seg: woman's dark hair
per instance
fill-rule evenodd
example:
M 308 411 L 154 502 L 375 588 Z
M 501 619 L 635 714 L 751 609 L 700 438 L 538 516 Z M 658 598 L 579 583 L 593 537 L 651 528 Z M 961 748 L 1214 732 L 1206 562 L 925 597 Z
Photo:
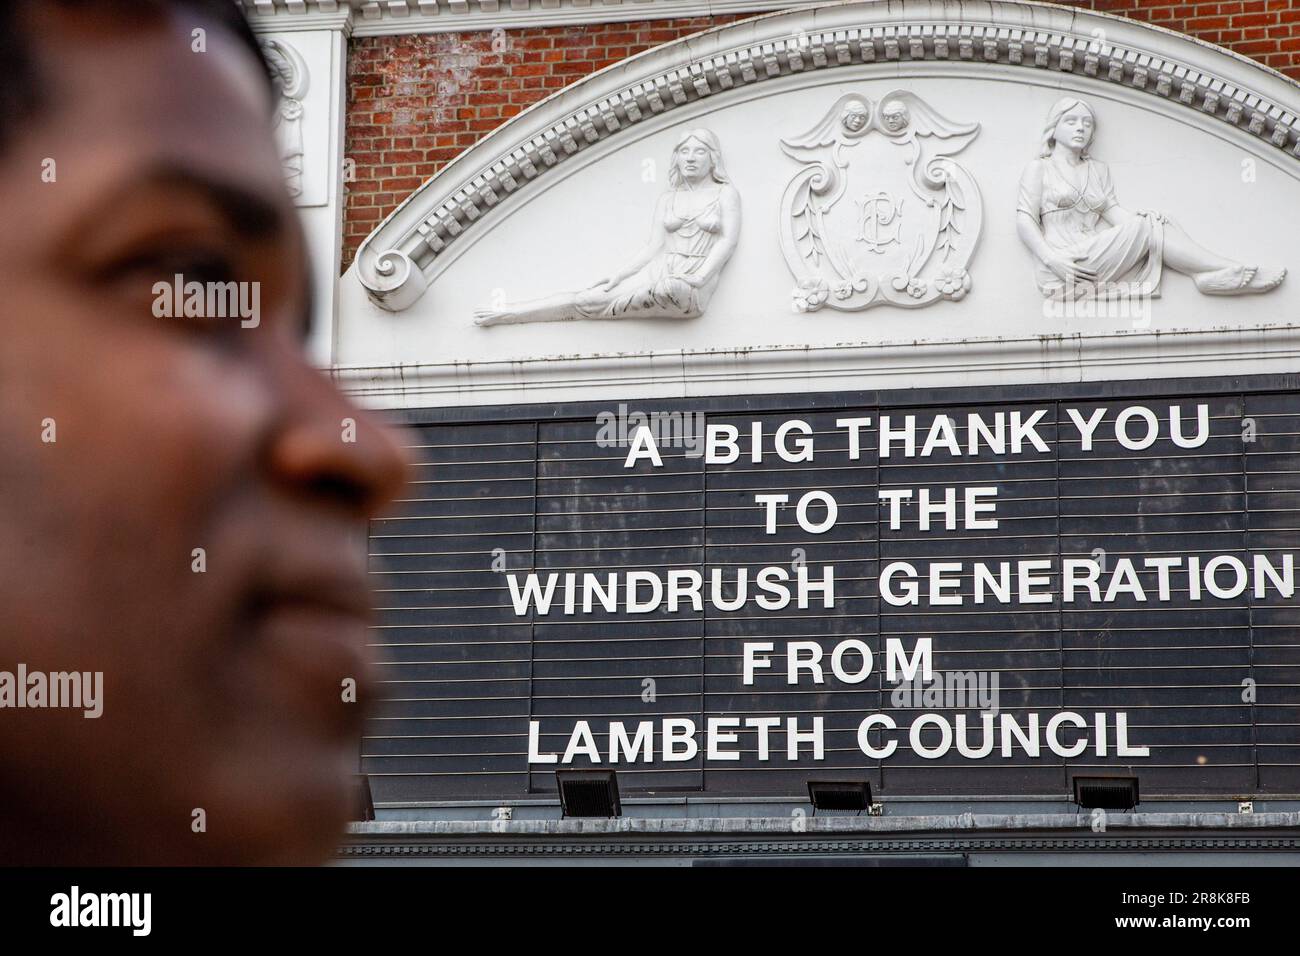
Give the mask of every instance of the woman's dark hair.
M 23 33 L 26 9 L 34 3 L 53 3 L 70 8 L 111 8 L 121 17 L 145 16 L 167 10 L 182 10 L 200 15 L 230 31 L 265 65 L 265 61 L 258 42 L 242 12 L 234 0 L 131 0 L 129 7 L 118 0 L 0 0 L 0 150 L 4 150 L 18 125 L 39 113 L 46 103 L 41 93 L 43 86 L 39 67 L 32 56 L 29 37 Z M 272 82 L 268 68 L 268 83 Z

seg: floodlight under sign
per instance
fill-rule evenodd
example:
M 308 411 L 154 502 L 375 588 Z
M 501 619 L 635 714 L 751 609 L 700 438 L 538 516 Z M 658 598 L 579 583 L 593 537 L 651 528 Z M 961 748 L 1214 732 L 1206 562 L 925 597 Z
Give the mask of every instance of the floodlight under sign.
M 562 817 L 601 817 L 612 818 L 621 816 L 621 805 L 615 770 L 556 770 L 556 777 L 561 801 Z
M 863 781 L 808 781 L 809 798 L 815 814 L 817 810 L 838 811 L 855 811 L 859 815 L 873 804 L 870 783 Z
M 1134 776 L 1077 776 L 1073 778 L 1074 801 L 1081 809 L 1131 810 L 1139 804 L 1139 791 L 1138 778 Z

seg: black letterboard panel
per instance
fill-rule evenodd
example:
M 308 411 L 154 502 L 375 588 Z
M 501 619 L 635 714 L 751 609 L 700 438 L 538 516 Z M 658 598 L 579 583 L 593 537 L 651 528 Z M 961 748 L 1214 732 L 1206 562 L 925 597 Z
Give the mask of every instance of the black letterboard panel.
M 884 795 L 1063 796 L 1073 773 L 1134 770 L 1146 795 L 1300 794 L 1300 607 L 1280 594 L 1194 601 L 1177 573 L 1169 601 L 1059 599 L 1060 560 L 1091 557 L 1102 564 L 1151 556 L 1272 556 L 1300 549 L 1300 395 L 1282 390 L 1130 387 L 1117 399 L 1113 388 L 1076 386 L 1067 398 L 1045 391 L 1007 402 L 1014 390 L 974 390 L 889 402 L 887 394 L 625 403 L 630 411 L 691 411 L 739 428 L 740 461 L 709 465 L 679 447 L 662 447 L 663 467 L 624 467 L 626 447 L 601 447 L 595 407 L 506 410 L 413 413 L 407 441 L 417 468 L 404 500 L 371 528 L 371 554 L 381 614 L 373 632 L 382 699 L 368 723 L 361 757 L 379 802 L 503 799 L 555 792 L 553 767 L 527 765 L 528 721 L 540 721 L 540 751 L 562 752 L 576 721 L 587 720 L 602 751 L 609 721 L 657 721 L 670 716 L 695 720 L 702 754 L 689 761 L 617 764 L 623 793 L 799 796 L 810 778 L 866 778 Z M 1127 712 L 1131 741 L 1150 746 L 1149 758 L 1002 755 L 923 758 L 908 749 L 905 731 L 889 759 L 869 759 L 858 746 L 857 727 L 867 714 L 887 713 L 903 728 L 922 712 L 956 713 L 945 706 L 898 706 L 883 676 L 885 640 L 897 637 L 909 649 L 920 636 L 932 638 L 937 671 L 997 672 L 1004 713 Z M 505 573 L 694 569 L 704 574 L 802 563 L 816 579 L 825 564 L 835 564 L 836 606 L 762 610 L 752 600 L 737 611 L 702 610 L 515 615 Z M 931 562 L 1029 560 L 1050 560 L 1051 603 L 971 603 L 972 575 L 961 576 L 961 605 L 892 607 L 881 599 L 877 577 L 888 562 L 908 561 L 924 576 Z M 964 447 L 966 413 L 1037 412 L 1047 452 L 879 458 L 879 417 L 914 415 L 922 437 L 937 414 L 950 415 Z M 827 649 L 850 637 L 865 641 L 875 653 L 876 670 L 861 684 L 786 682 L 783 665 L 742 683 L 742 643 L 815 639 Z M 957 488 L 997 486 L 997 530 L 920 530 L 915 506 L 904 506 L 901 527 L 891 530 L 880 489 Z M 738 761 L 703 761 L 705 720 L 726 715 L 824 718 L 825 758 L 787 760 L 784 727 L 771 731 L 772 759 L 759 761 L 755 733 L 741 731 Z M 763 422 L 765 436 L 795 417 L 815 430 L 815 461 L 784 463 L 768 448 L 761 464 L 749 460 L 751 422 Z M 1119 411 L 1139 404 L 1158 412 L 1162 437 L 1144 451 L 1122 448 L 1110 427 Z M 816 488 L 836 496 L 839 521 L 825 534 L 811 535 L 794 524 L 793 501 Z M 1191 433 L 1197 404 L 1209 405 L 1210 439 L 1198 449 L 1181 448 L 1169 438 L 1169 406 L 1180 405 Z M 1108 410 L 1090 451 L 1065 410 Z M 870 416 L 859 460 L 850 460 L 847 434 L 835 421 Z M 760 493 L 789 493 L 775 534 L 766 534 Z M 1155 572 L 1140 572 L 1142 584 L 1155 592 Z

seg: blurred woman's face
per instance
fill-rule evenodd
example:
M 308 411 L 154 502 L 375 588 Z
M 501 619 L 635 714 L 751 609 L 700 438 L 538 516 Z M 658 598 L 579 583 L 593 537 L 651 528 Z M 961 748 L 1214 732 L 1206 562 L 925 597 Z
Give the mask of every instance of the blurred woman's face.
M 368 518 L 399 488 L 405 463 L 390 436 L 350 404 L 302 357 L 309 286 L 303 240 L 269 128 L 271 103 L 260 65 L 234 35 L 191 14 L 106 15 L 102 8 L 32 4 L 26 34 L 44 81 L 42 110 L 13 131 L 0 158 L 0 208 L 14 228 L 0 229 L 0 448 L 0 661 L 42 671 L 103 672 L 102 716 L 87 720 L 80 710 L 10 710 L 0 722 L 0 769 L 6 793 L 0 812 L 0 860 L 60 863 L 316 862 L 335 846 L 347 815 L 349 778 L 356 771 L 361 710 L 344 692 L 353 680 L 363 703 L 370 685 L 365 651 L 369 602 L 363 542 Z M 175 276 L 257 290 L 259 319 L 158 317 L 155 288 Z M 206 52 L 192 50 L 192 30 L 206 30 Z

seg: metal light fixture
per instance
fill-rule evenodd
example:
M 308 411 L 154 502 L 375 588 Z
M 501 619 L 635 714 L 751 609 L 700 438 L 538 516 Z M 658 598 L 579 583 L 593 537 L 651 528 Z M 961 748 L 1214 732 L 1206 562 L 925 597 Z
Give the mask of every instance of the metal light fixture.
M 621 805 L 615 770 L 556 770 L 556 779 L 561 801 L 562 817 L 601 817 L 612 818 L 621 816 Z
M 1131 810 L 1139 804 L 1139 791 L 1138 778 L 1134 776 L 1077 776 L 1073 778 L 1074 801 L 1081 809 Z
M 872 794 L 870 784 L 865 781 L 809 781 L 807 785 L 810 799 L 815 815 L 817 810 L 840 811 L 856 811 L 857 816 L 872 806 Z

